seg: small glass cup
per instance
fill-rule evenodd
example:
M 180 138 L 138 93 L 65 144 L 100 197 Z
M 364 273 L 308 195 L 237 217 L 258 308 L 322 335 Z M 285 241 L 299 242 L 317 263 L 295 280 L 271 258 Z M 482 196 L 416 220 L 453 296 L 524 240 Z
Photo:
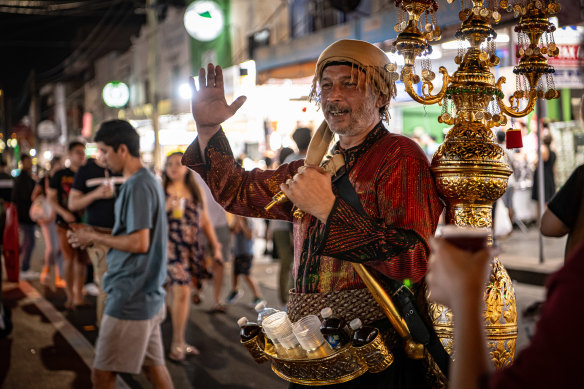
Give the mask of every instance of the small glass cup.
M 444 238 L 445 240 L 459 248 L 473 253 L 481 250 L 487 247 L 489 235 L 491 234 L 491 229 L 485 228 L 464 227 L 453 225 L 446 225 L 441 227 L 436 235 L 438 237 Z

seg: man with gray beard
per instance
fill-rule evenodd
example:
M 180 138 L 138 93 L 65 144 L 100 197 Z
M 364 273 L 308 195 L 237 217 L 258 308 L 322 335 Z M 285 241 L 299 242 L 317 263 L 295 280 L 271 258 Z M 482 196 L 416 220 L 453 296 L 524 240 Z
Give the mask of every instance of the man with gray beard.
M 197 125 L 198 135 L 183 157 L 183 164 L 198 172 L 208 184 L 216 200 L 230 212 L 244 216 L 293 221 L 295 254 L 293 267 L 294 287 L 287 305 L 289 318 L 294 322 L 308 314 L 318 314 L 323 307 L 331 307 L 335 315 L 348 321 L 359 317 L 364 324 L 379 328 L 396 359 L 384 372 L 374 374 L 368 373 L 338 386 L 344 388 L 428 388 L 423 364 L 406 358 L 401 342 L 385 315 L 354 268 L 352 262 L 363 263 L 388 292 L 392 291 L 391 283 L 409 284 L 416 294 L 423 296 L 423 278 L 426 273 L 429 251 L 428 240 L 434 233 L 442 208 L 429 168 L 429 163 L 423 151 L 407 137 L 390 133 L 382 123 L 387 117 L 390 98 L 395 96 L 395 75 L 384 52 L 370 43 L 354 40 L 340 40 L 327 47 L 318 59 L 310 97 L 318 103 L 324 115 L 324 121 L 312 140 L 337 134 L 339 139 L 330 154 L 342 154 L 345 165 L 332 176 L 317 163 L 306 165 L 304 159 L 281 165 L 275 170 L 245 170 L 236 163 L 221 125 L 243 105 L 246 97 L 239 97 L 230 106 L 225 100 L 221 67 L 211 65 L 199 72 L 200 89 L 194 93 L 192 104 L 193 115 Z M 291 202 L 280 203 L 267 211 L 264 207 L 280 189 Z M 293 206 L 304 213 L 300 218 L 293 218 Z M 357 201 L 348 201 L 351 190 L 357 197 Z M 291 383 L 291 389 L 303 386 Z

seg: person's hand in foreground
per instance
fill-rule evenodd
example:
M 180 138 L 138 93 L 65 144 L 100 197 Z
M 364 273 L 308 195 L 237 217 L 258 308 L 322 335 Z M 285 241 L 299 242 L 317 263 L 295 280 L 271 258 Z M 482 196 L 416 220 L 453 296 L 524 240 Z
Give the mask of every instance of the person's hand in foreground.
M 496 250 L 492 248 L 486 248 L 474 253 L 461 249 L 450 243 L 445 238 L 434 238 L 431 242 L 432 254 L 429 261 L 429 271 L 426 279 L 431 292 L 430 300 L 451 307 L 454 311 L 463 300 L 470 300 L 481 303 L 490 268 L 488 264 Z
M 432 253 L 430 260 L 430 268 L 426 278 L 430 291 L 430 299 L 451 308 L 453 312 L 454 326 L 454 351 L 455 359 L 450 370 L 449 389 L 471 389 L 478 388 L 481 379 L 487 375 L 492 367 L 487 353 L 483 314 L 484 308 L 484 302 L 483 298 L 490 267 L 489 263 L 495 252 L 492 248 L 486 248 L 475 253 L 460 249 L 453 245 L 443 238 L 436 238 L 431 241 Z

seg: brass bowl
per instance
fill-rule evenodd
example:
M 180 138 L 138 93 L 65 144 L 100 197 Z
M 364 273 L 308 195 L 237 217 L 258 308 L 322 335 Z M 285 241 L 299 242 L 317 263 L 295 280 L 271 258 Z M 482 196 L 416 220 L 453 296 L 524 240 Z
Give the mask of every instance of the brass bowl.
M 242 342 L 257 362 L 261 363 L 267 360 L 271 360 L 271 368 L 278 376 L 289 382 L 310 386 L 337 384 L 352 380 L 368 371 L 375 372 L 383 371 L 393 363 L 393 356 L 383 342 L 380 333 L 373 342 L 365 346 L 356 348 L 349 344 L 327 357 L 312 359 L 291 359 L 281 358 L 276 355 L 273 345 L 261 334 L 246 342 Z

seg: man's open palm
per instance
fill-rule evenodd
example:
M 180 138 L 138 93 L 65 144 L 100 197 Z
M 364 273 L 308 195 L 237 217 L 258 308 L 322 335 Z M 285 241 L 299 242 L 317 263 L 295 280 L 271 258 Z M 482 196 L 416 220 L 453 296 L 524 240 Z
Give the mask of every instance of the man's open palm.
M 198 133 L 213 132 L 225 121 L 234 115 L 237 110 L 242 106 L 246 99 L 245 95 L 239 97 L 230 105 L 226 103 L 225 96 L 222 70 L 220 66 L 215 66 L 210 63 L 207 67 L 207 71 L 202 67 L 199 72 L 199 89 L 197 90 L 192 77 L 190 80 L 193 93 L 192 102 L 192 111 L 197 127 Z

